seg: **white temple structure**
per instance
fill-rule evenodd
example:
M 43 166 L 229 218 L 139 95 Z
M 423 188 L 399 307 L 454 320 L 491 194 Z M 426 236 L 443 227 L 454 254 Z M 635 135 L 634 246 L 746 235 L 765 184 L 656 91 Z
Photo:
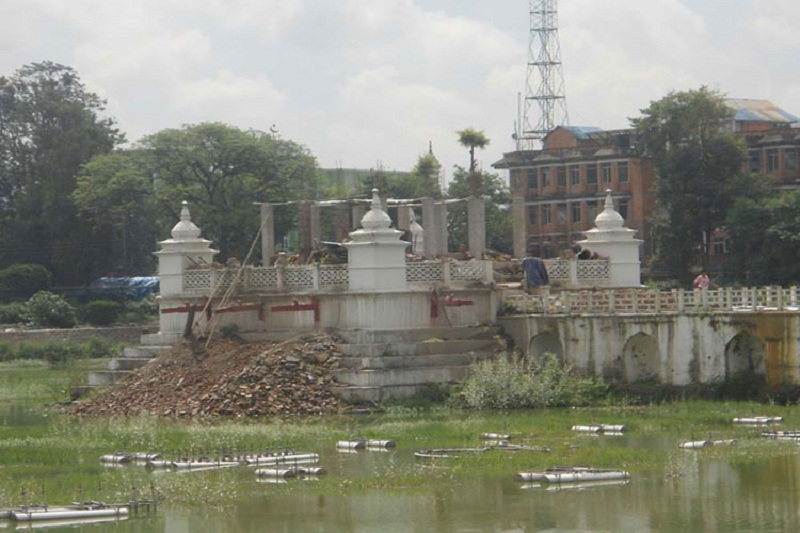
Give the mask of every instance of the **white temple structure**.
M 614 208 L 611 190 L 606 190 L 604 209 L 595 219 L 595 227 L 585 232 L 586 239 L 576 243 L 583 249 L 587 249 L 609 260 L 610 279 L 607 287 L 640 287 L 641 283 L 639 250 L 642 240 L 634 238 L 635 230 L 624 227 L 624 219 Z

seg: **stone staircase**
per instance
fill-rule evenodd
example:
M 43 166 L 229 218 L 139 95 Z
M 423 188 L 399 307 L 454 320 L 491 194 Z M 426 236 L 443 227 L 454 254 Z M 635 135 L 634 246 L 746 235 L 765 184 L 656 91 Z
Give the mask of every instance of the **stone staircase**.
M 336 380 L 343 385 L 335 390 L 335 394 L 342 400 L 355 403 L 364 402 L 378 402 L 389 399 L 407 398 L 423 392 L 432 384 L 448 384 L 461 380 L 467 376 L 471 364 L 494 357 L 505 345 L 497 326 L 474 326 L 455 328 L 438 327 L 409 330 L 340 330 L 335 333 L 342 339 L 340 364 L 342 368 L 335 373 Z
M 332 332 L 341 339 L 341 369 L 336 372 L 335 378 L 341 385 L 333 391 L 342 400 L 353 403 L 378 402 L 389 399 L 410 397 L 423 392 L 432 384 L 449 384 L 465 378 L 471 364 L 493 357 L 505 347 L 500 328 L 495 326 L 472 326 L 455 328 L 441 327 L 421 328 L 410 330 L 337 330 Z M 160 353 L 171 349 L 175 340 L 162 338 L 159 334 L 144 334 L 138 347 L 126 347 L 122 356 L 111 360 L 106 370 L 90 372 L 88 386 L 76 387 L 72 390 L 73 400 L 95 388 L 114 385 L 154 358 Z M 279 342 L 298 335 L 297 331 L 288 330 L 248 335 L 246 340 Z
M 128 376 L 154 358 L 160 353 L 172 349 L 172 344 L 165 342 L 156 334 L 145 334 L 141 336 L 140 345 L 135 347 L 125 347 L 122 356 L 109 361 L 106 370 L 90 372 L 87 386 L 72 388 L 72 397 L 77 398 L 97 387 L 103 387 L 113 385 Z

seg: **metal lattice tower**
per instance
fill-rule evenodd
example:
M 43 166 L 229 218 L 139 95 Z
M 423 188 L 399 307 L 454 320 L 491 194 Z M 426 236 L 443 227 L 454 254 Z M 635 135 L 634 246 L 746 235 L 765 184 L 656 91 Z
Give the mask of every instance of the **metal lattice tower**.
M 558 34 L 557 0 L 530 0 L 530 33 L 525 100 L 521 131 L 517 136 L 517 149 L 532 149 L 534 144 L 557 126 L 569 124 L 566 102 Z

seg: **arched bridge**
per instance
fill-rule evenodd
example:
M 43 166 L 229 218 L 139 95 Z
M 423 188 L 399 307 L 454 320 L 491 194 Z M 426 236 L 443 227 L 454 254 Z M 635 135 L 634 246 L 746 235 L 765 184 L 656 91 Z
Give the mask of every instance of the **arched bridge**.
M 520 348 L 533 358 L 551 352 L 574 368 L 590 372 L 611 381 L 626 382 L 646 381 L 678 385 L 721 382 L 747 373 L 764 379 L 771 386 L 800 384 L 800 315 L 797 288 L 766 287 L 737 289 L 725 288 L 703 291 L 635 289 L 547 292 L 535 295 L 509 295 L 505 300 L 505 312 L 497 321 Z

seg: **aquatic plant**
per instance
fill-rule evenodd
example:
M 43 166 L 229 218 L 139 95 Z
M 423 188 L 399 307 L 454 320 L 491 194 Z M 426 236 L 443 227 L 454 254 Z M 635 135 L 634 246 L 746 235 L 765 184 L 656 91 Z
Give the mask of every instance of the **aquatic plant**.
M 502 409 L 575 406 L 586 405 L 605 396 L 607 388 L 602 382 L 593 377 L 582 377 L 575 374 L 569 366 L 562 364 L 554 354 L 546 354 L 540 359 L 533 359 L 516 352 L 505 358 L 498 358 L 477 363 L 471 369 L 470 375 L 463 383 L 459 391 L 452 398 L 453 405 L 474 409 Z

